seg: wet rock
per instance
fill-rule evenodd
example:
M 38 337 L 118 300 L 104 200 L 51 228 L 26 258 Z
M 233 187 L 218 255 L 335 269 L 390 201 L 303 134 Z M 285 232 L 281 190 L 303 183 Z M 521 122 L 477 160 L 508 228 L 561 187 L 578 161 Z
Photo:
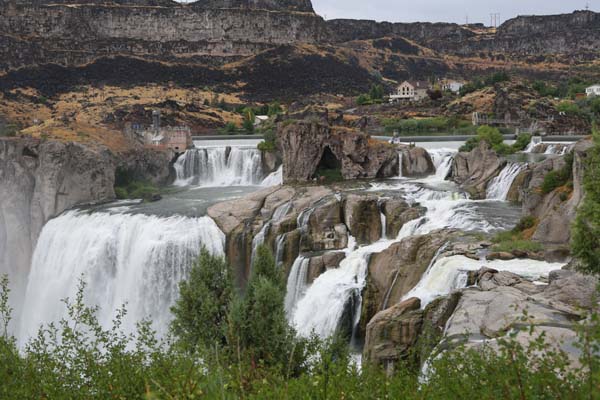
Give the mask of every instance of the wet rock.
M 426 211 L 424 207 L 411 206 L 405 201 L 401 199 L 387 199 L 382 205 L 382 210 L 386 218 L 386 233 L 389 239 L 390 238 L 396 237 L 399 232 L 406 222 L 422 217 Z
M 401 149 L 402 155 L 402 176 L 411 177 L 417 177 L 430 175 L 435 173 L 436 170 L 430 155 L 426 150 L 420 147 L 409 147 Z
M 516 256 L 511 253 L 507 252 L 492 252 L 488 254 L 486 258 L 489 260 L 511 260 L 515 258 L 515 257 Z
M 468 153 L 460 152 L 455 157 L 452 166 L 450 179 L 458 184 L 467 191 L 476 199 L 485 199 L 487 184 L 500 173 L 502 169 L 506 164 L 506 160 L 495 153 L 487 142 L 481 141 L 478 146 Z
M 347 248 L 348 243 L 348 230 L 343 220 L 342 211 L 342 204 L 337 198 L 332 197 L 315 207 L 308 220 L 307 228 L 303 235 L 301 247 L 301 251 L 313 251 L 336 250 Z
M 309 268 L 308 272 L 307 283 L 310 284 L 323 273 L 329 269 L 333 269 L 339 267 L 340 262 L 345 258 L 345 252 L 328 252 L 319 256 L 311 257 L 309 264 Z
M 409 350 L 413 347 L 417 340 L 423 323 L 423 312 L 420 308 L 421 303 L 418 298 L 411 298 L 388 309 L 378 313 L 367 325 L 363 359 L 366 363 L 381 364 L 390 367 L 390 364 L 407 357 Z
M 417 236 L 412 236 L 392 245 L 387 249 L 379 253 L 372 254 L 369 263 L 367 283 L 363 296 L 363 306 L 361 323 L 366 323 L 379 311 L 398 303 L 402 297 L 408 293 L 420 280 L 433 258 L 440 248 L 455 236 L 455 232 L 450 230 L 442 230 L 425 235 Z
M 356 238 L 358 244 L 369 244 L 375 242 L 381 238 L 382 228 L 378 201 L 378 197 L 373 195 L 349 194 L 346 198 L 344 204 L 344 221 L 349 230 L 351 235 Z

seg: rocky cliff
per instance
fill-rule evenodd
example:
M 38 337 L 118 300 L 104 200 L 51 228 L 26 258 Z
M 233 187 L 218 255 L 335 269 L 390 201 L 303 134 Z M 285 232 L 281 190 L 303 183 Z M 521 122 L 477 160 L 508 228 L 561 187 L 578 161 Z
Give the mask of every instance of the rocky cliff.
M 169 178 L 169 166 L 171 159 L 165 154 L 142 149 L 132 150 L 127 155 L 115 154 L 101 146 L 91 147 L 76 143 L 29 139 L 12 139 L 0 138 L 0 232 L 0 273 L 10 272 L 15 295 L 24 292 L 18 289 L 24 284 L 29 270 L 31 258 L 39 235 L 46 222 L 66 210 L 78 204 L 101 202 L 114 199 L 115 172 L 118 167 L 130 174 L 133 178 L 152 181 L 157 184 L 166 182 Z
M 24 292 L 18 289 L 24 285 L 29 269 L 31 257 L 39 234 L 44 224 L 51 218 L 76 204 L 101 201 L 114 198 L 115 159 L 111 153 L 104 149 L 94 149 L 71 143 L 16 139 L 0 139 L 0 228 L 0 271 L 5 272 L 10 271 L 10 277 L 16 277 L 17 281 L 11 282 L 17 295 Z
M 323 38 L 324 27 L 321 18 L 313 14 L 310 2 L 289 0 L 284 2 L 265 0 L 254 2 L 225 0 L 193 3 L 185 5 L 170 1 L 156 2 L 145 1 L 110 3 L 98 1 L 72 2 L 48 0 L 44 2 L 26 2 L 4 1 L 0 3 L 0 53 L 3 59 L 0 69 L 45 63 L 76 65 L 88 63 L 100 57 L 116 54 L 155 59 L 185 62 L 200 61 L 206 56 L 214 58 L 228 58 L 252 55 L 275 46 L 296 43 L 315 43 Z

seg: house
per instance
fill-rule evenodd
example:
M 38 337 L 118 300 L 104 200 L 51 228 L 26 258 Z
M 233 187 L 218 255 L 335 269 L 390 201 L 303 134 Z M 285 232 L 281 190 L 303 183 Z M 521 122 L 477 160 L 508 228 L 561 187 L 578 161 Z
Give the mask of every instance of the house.
M 442 86 L 442 90 L 447 91 L 449 91 L 453 93 L 458 94 L 463 86 L 464 86 L 464 83 L 452 80 L 447 80 L 443 82 Z
M 596 84 L 598 85 L 589 86 L 591 87 L 586 88 L 586 93 L 587 97 L 596 96 L 600 96 L 600 84 Z
M 268 115 L 256 115 L 255 118 L 254 125 L 255 127 L 259 126 L 270 119 Z
M 405 81 L 397 87 L 396 92 L 392 93 L 389 98 L 391 102 L 406 100 L 411 101 L 418 101 L 423 99 L 427 97 L 427 92 L 430 88 L 428 82 L 422 81 Z

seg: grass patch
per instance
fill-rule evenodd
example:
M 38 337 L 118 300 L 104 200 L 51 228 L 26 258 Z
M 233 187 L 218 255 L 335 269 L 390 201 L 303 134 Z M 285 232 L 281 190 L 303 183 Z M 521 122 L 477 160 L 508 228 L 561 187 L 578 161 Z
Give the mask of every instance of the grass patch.
M 497 234 L 492 238 L 493 245 L 491 250 L 501 252 L 507 252 L 511 253 L 514 251 L 537 252 L 543 250 L 542 244 L 529 239 L 538 222 L 533 216 L 527 216 L 522 218 L 512 230 L 504 231 Z

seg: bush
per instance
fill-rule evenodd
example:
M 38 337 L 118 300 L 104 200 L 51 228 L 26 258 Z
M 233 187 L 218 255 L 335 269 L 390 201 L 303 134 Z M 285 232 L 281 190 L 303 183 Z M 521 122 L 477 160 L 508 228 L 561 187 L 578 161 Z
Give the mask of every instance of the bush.
M 513 230 L 513 232 L 521 232 L 534 227 L 535 226 L 537 222 L 535 217 L 531 216 L 525 216 L 519 221 Z
M 198 260 L 192 268 L 188 279 L 179 284 L 179 298 L 171 310 L 174 317 L 171 326 L 172 333 L 179 339 L 180 344 L 188 351 L 195 352 L 200 348 L 209 349 L 215 346 L 222 346 L 226 345 L 227 321 L 233 290 L 233 284 L 229 266 L 223 258 L 211 255 L 207 250 L 203 249 Z
M 522 133 L 517 136 L 517 138 L 515 142 L 512 146 L 515 151 L 521 151 L 525 150 L 531 141 L 532 135 L 528 133 Z
M 584 184 L 585 196 L 582 203 L 578 209 L 577 216 L 573 228 L 571 246 L 573 254 L 581 261 L 582 269 L 587 272 L 598 274 L 600 273 L 600 134 L 597 130 L 593 132 L 594 142 L 594 146 L 589 150 L 585 162 L 585 167 Z
M 572 177 L 573 159 L 573 153 L 569 153 L 565 155 L 565 165 L 560 170 L 552 171 L 546 174 L 542 183 L 541 190 L 543 194 L 547 194 L 551 192 L 560 187 L 567 185 L 570 181 Z

